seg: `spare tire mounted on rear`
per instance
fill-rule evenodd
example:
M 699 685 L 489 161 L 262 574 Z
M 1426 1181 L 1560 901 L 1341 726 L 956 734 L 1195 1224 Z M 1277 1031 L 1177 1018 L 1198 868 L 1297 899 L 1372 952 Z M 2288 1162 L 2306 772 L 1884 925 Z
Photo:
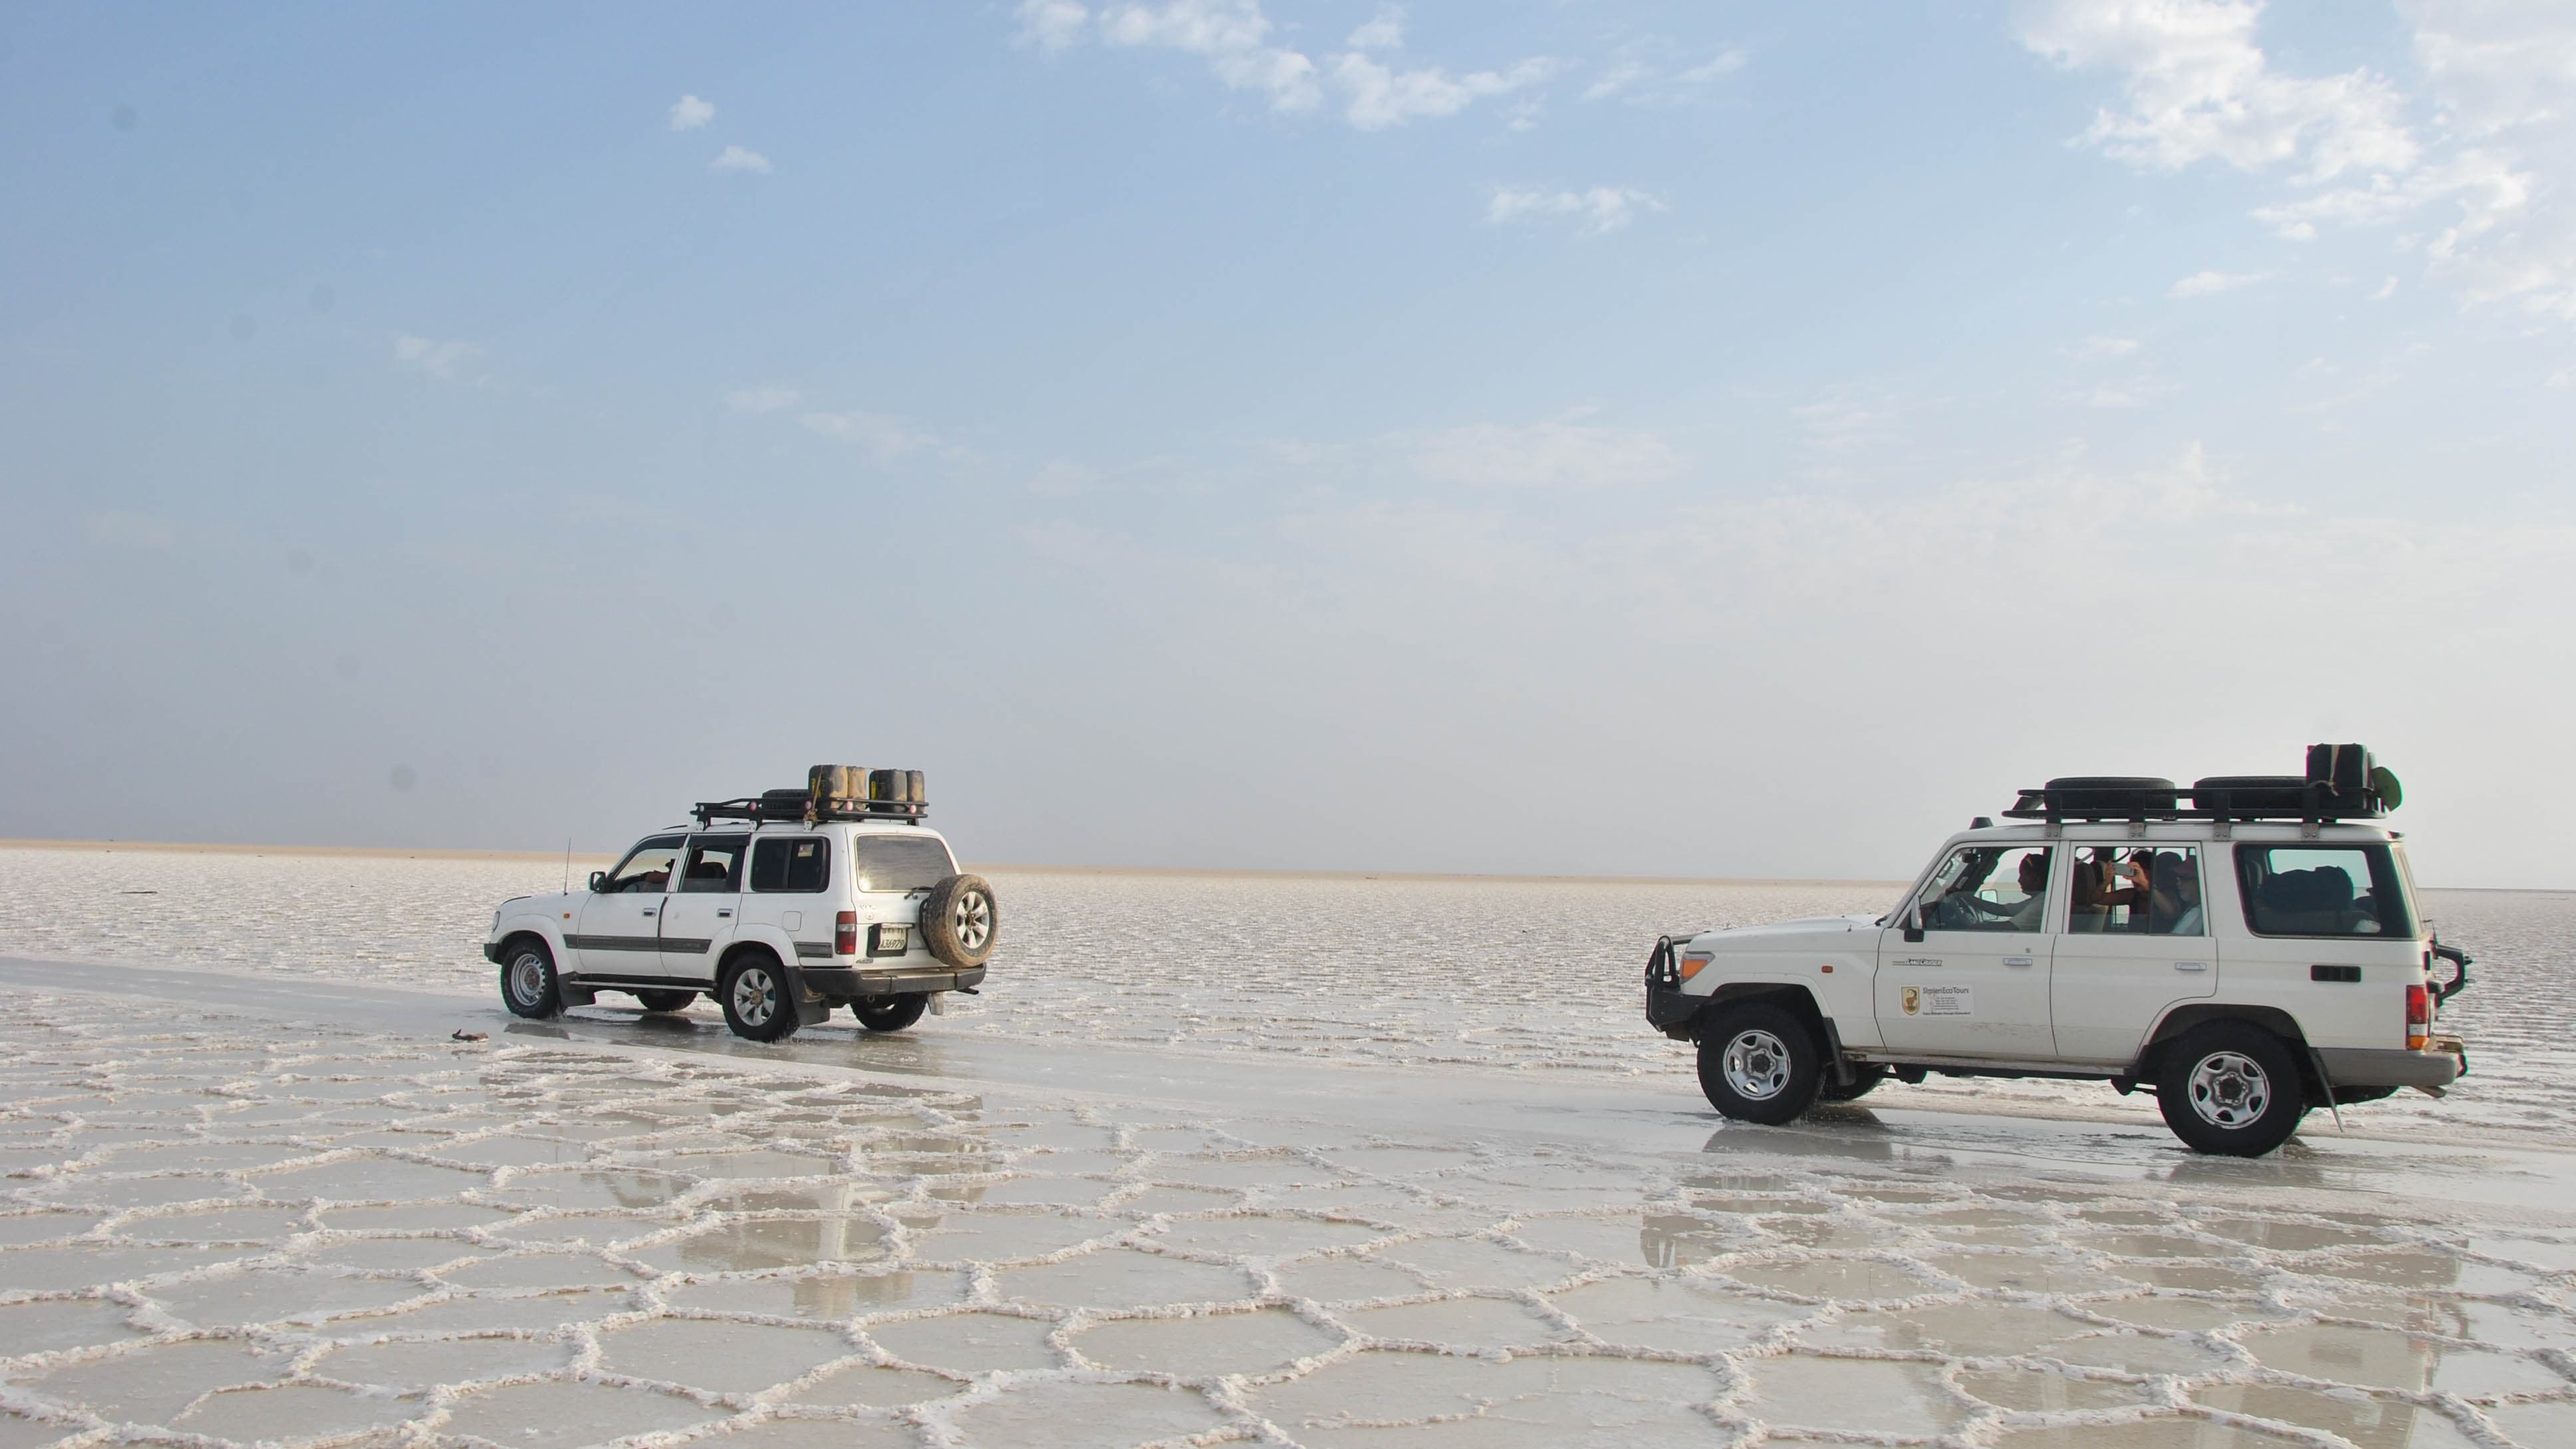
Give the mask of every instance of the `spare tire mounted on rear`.
M 920 923 L 927 947 L 939 961 L 954 968 L 963 969 L 984 966 L 991 956 L 999 922 L 997 906 L 990 884 L 979 876 L 961 873 L 944 877 L 931 890 L 921 907 Z

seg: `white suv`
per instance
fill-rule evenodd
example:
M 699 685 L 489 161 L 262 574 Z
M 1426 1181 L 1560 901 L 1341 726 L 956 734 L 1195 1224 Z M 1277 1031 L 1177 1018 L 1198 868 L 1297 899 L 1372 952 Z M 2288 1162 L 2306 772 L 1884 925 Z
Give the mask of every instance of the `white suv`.
M 2205 778 L 2185 792 L 2166 780 L 2091 777 L 2053 780 L 2004 814 L 2031 823 L 1997 826 L 1982 818 L 1950 840 L 1887 916 L 1810 920 L 1662 938 L 1648 963 L 1646 1007 L 1649 1024 L 1698 1046 L 1698 1074 L 1707 1099 L 1730 1119 L 1784 1124 L 1818 1100 L 1849 1101 L 1893 1075 L 2105 1079 L 2121 1092 L 2149 1088 L 2174 1134 L 2200 1152 L 2258 1156 L 2284 1142 L 2311 1107 L 2370 1101 L 2412 1086 L 2436 1095 L 2467 1069 L 2462 1043 L 2433 1031 L 2436 1008 L 2467 983 L 2468 957 L 2436 942 L 2418 907 L 2400 835 L 2376 821 L 2401 798 L 2396 780 L 2357 745 L 2314 747 L 2306 776 Z M 2452 963 L 2452 980 L 2433 980 L 2436 959 Z
M 716 999 L 734 1033 L 757 1041 L 779 1041 L 844 1005 L 871 1031 L 899 1031 L 918 1021 L 935 992 L 977 991 L 994 945 L 999 913 L 989 883 L 959 871 L 943 837 L 920 823 L 926 809 L 919 772 L 826 766 L 811 771 L 808 788 L 696 806 L 696 826 L 676 826 L 641 839 L 612 870 L 593 873 L 584 893 L 510 899 L 496 911 L 484 951 L 500 968 L 501 997 L 515 1015 L 546 1018 L 608 990 L 633 994 L 649 1012 L 678 1011 L 704 992 Z

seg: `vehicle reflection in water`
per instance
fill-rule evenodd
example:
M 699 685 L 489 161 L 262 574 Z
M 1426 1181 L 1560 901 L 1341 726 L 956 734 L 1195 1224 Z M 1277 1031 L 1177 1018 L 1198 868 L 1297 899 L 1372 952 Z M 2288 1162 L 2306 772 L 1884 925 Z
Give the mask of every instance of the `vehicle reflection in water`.
M 568 1041 L 601 1041 L 728 1057 L 766 1065 L 793 1062 L 935 1077 L 954 1075 L 957 1065 L 935 1035 L 914 1032 L 877 1034 L 836 1020 L 826 1026 L 806 1028 L 782 1043 L 756 1043 L 735 1036 L 720 1020 L 704 1020 L 688 1015 L 639 1013 L 602 1016 L 589 1009 L 542 1022 L 512 1020 L 502 1029 L 506 1035 Z

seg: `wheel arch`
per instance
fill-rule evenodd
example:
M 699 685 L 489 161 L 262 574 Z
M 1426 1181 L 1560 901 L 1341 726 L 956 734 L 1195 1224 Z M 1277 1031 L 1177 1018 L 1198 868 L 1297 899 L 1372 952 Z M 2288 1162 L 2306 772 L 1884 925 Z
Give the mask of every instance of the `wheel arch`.
M 1855 1069 L 1844 1050 L 1836 1023 L 1806 985 L 1775 982 L 1729 982 L 1719 986 L 1689 1024 L 1693 1041 L 1728 1008 L 1753 1001 L 1765 1001 L 1787 1010 L 1808 1026 L 1822 1051 L 1828 1080 L 1848 1086 L 1855 1078 Z
M 2239 1021 L 2262 1028 L 2283 1039 L 2299 1067 L 2302 1084 L 2313 1102 L 2323 1100 L 2326 1086 L 2319 1076 L 2316 1056 L 2296 1018 L 2280 1007 L 2201 1001 L 2176 1005 L 2159 1021 L 2127 1074 L 2134 1081 L 2155 1082 L 2173 1045 L 2191 1031 L 2214 1021 Z
M 505 952 L 519 939 L 533 937 L 544 945 L 553 961 L 558 975 L 569 974 L 572 965 L 571 955 L 561 932 L 554 921 L 542 916 L 523 915 L 504 919 L 499 929 L 497 946 Z

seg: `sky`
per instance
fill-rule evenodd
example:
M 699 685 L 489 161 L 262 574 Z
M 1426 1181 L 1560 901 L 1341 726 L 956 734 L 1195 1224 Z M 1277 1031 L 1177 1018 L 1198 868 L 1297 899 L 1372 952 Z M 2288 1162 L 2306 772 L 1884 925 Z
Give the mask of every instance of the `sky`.
M 919 768 L 959 853 L 981 862 L 1791 878 L 1909 876 L 1947 834 L 2050 775 L 2296 773 L 2310 741 L 2361 741 L 2408 782 L 2400 825 L 2428 884 L 2574 887 L 2576 648 L 2576 8 L 2540 0 L 2040 0 L 2020 5 L 999 0 L 979 5 L 6 6 L 0 24 L 0 837 L 614 850 L 701 800 L 797 783 L 816 761 Z

